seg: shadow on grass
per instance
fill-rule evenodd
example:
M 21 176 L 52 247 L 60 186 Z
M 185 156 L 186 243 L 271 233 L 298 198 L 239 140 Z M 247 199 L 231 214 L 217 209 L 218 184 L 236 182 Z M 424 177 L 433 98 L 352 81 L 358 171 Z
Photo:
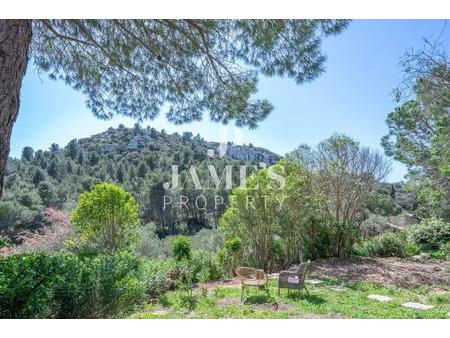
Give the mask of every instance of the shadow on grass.
M 248 305 L 251 304 L 259 304 L 274 303 L 275 301 L 273 297 L 266 295 L 252 295 L 245 298 L 244 304 Z
M 326 302 L 324 298 L 320 296 L 312 294 L 294 293 L 290 293 L 287 297 L 288 299 L 293 300 L 297 300 L 302 299 L 300 300 L 305 300 L 309 303 L 316 305 L 318 305 L 322 304 Z

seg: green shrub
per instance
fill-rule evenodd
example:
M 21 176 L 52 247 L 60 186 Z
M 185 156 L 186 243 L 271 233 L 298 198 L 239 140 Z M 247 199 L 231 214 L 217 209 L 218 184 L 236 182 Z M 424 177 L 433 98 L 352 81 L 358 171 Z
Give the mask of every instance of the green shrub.
M 143 267 L 144 280 L 146 288 L 146 293 L 150 298 L 155 299 L 166 291 L 168 287 L 168 280 L 167 282 L 168 273 L 173 271 L 177 271 L 177 262 L 171 259 L 165 260 L 146 260 Z
M 101 248 L 109 250 L 125 250 L 130 248 L 137 242 L 138 236 L 137 228 L 140 222 L 138 212 L 138 206 L 132 195 L 120 187 L 113 184 L 99 184 L 94 186 L 92 190 L 84 193 L 80 196 L 76 206 L 71 215 L 71 220 L 83 243 L 94 243 Z
M 273 239 L 272 243 L 271 252 L 271 256 L 269 268 L 271 269 L 275 269 L 278 267 L 283 266 L 283 264 L 287 256 L 286 253 L 286 248 L 285 241 L 278 237 L 277 237 Z
M 189 263 L 189 269 L 191 269 L 193 273 L 193 277 L 195 282 L 205 282 L 213 280 L 220 280 L 223 276 L 223 272 L 217 260 L 214 256 L 207 252 L 203 251 L 196 251 L 193 255 L 191 260 Z
M 218 251 L 216 256 L 216 260 L 221 266 L 222 271 L 226 272 L 227 275 L 232 276 L 234 275 L 234 270 L 238 264 L 242 261 L 242 241 L 239 237 L 235 237 L 225 241 L 222 249 Z
M 93 266 L 96 279 L 96 285 L 97 303 L 99 306 L 97 310 L 102 318 L 105 315 L 113 315 L 118 313 L 131 311 L 135 305 L 143 301 L 145 292 L 145 286 L 142 274 L 142 261 L 132 253 L 126 252 L 120 252 L 113 255 L 102 255 L 95 257 L 92 261 L 86 260 Z
M 80 257 L 69 254 L 28 253 L 8 256 L 0 259 L 0 318 L 98 318 L 110 316 L 131 310 L 133 306 L 143 300 L 145 288 L 141 275 L 141 266 L 140 259 L 129 253 L 118 253 L 114 255 L 103 255 L 92 258 L 88 257 Z
M 226 250 L 230 253 L 236 253 L 241 251 L 242 249 L 242 241 L 240 238 L 236 237 L 233 238 L 226 241 L 225 240 L 224 246 Z
M 191 244 L 189 238 L 185 236 L 178 236 L 173 239 L 172 244 L 172 253 L 174 258 L 179 261 L 183 259 L 190 259 L 192 250 L 191 248 Z
M 427 251 L 432 251 L 437 250 L 443 245 L 450 241 L 450 224 L 438 219 L 432 218 L 434 219 L 427 219 L 423 221 L 418 225 L 414 226 L 411 231 L 411 235 L 414 240 L 421 249 Z
M 407 242 L 406 238 L 403 234 L 397 233 L 386 232 L 386 233 L 376 236 L 361 243 L 355 246 L 355 252 L 360 255 L 366 256 L 387 257 L 407 257 Z
M 381 191 L 380 189 L 371 192 L 368 197 L 367 203 L 367 207 L 369 211 L 378 215 L 387 216 L 396 215 L 400 214 L 402 210 L 401 206 L 397 204 L 390 194 L 386 191 Z
M 172 259 L 158 260 L 145 260 L 143 264 L 143 277 L 148 297 L 152 299 L 158 298 L 168 289 L 169 285 L 168 276 L 172 279 L 176 287 L 185 289 L 189 286 L 192 286 L 200 282 L 206 282 L 212 280 L 217 280 L 223 277 L 223 273 L 219 264 L 213 255 L 204 251 L 193 251 L 190 259 L 184 259 L 176 260 Z

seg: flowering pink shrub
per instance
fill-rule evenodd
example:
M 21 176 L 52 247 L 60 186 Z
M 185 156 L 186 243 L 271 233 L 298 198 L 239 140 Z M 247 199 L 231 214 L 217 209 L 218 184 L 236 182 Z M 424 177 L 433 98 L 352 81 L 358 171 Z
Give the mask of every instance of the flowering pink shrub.
M 50 208 L 46 208 L 43 212 L 45 225 L 37 231 L 24 230 L 17 235 L 17 237 L 21 242 L 21 244 L 9 250 L 6 254 L 13 253 L 33 252 L 40 251 L 58 251 L 64 249 L 66 240 L 72 236 L 73 230 L 68 213 L 66 211 Z

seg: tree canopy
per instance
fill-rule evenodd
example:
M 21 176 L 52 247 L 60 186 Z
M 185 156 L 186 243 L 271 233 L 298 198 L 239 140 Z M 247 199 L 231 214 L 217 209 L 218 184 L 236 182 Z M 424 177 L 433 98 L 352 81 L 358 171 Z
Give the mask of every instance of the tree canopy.
M 204 112 L 208 111 L 213 121 L 224 122 L 235 120 L 240 125 L 254 126 L 270 112 L 273 106 L 266 100 L 253 98 L 256 91 L 258 73 L 290 77 L 300 84 L 314 79 L 324 71 L 325 56 L 321 50 L 321 39 L 340 32 L 348 25 L 346 20 L 40 20 L 33 23 L 32 59 L 39 68 L 49 73 L 52 78 L 58 78 L 87 94 L 89 106 L 99 118 L 110 118 L 115 112 L 140 119 L 154 118 L 159 112 L 164 103 L 169 103 L 167 118 L 174 123 L 183 123 L 201 119 Z
M 278 75 L 293 78 L 299 84 L 315 79 L 324 71 L 326 58 L 321 49 L 322 38 L 342 32 L 348 24 L 348 20 L 0 20 L 0 55 L 9 56 L 0 58 L 0 98 L 4 98 L 0 107 L 0 195 L 1 197 L 11 134 L 19 109 L 21 82 L 30 58 L 40 71 L 46 72 L 54 79 L 60 79 L 87 95 L 87 104 L 96 116 L 103 119 L 110 119 L 116 113 L 142 120 L 156 118 L 164 105 L 168 120 L 176 124 L 180 124 L 203 119 L 204 112 L 209 113 L 211 120 L 223 123 L 233 121 L 238 125 L 253 128 L 271 112 L 272 106 L 266 99 L 255 98 L 259 73 L 268 76 Z
M 423 207 L 419 211 L 420 216 L 436 215 L 448 219 L 450 218 L 450 60 L 445 52 L 433 45 L 427 44 L 423 50 L 408 52 L 403 59 L 405 79 L 397 91 L 400 105 L 392 112 L 388 116 L 386 121 L 389 129 L 389 134 L 383 137 L 382 144 L 387 154 L 407 165 L 410 178 L 410 186 L 416 193 L 418 201 Z

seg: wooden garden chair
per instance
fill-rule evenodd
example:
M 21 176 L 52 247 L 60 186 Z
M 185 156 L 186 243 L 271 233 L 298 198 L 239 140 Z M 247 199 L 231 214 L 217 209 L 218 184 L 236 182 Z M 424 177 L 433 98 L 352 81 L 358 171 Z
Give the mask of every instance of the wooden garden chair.
M 239 267 L 234 270 L 237 276 L 241 283 L 242 288 L 241 291 L 241 302 L 243 299 L 246 288 L 250 286 L 255 287 L 258 289 L 264 289 L 269 294 L 268 285 L 268 277 L 266 273 L 262 270 L 248 267 Z

